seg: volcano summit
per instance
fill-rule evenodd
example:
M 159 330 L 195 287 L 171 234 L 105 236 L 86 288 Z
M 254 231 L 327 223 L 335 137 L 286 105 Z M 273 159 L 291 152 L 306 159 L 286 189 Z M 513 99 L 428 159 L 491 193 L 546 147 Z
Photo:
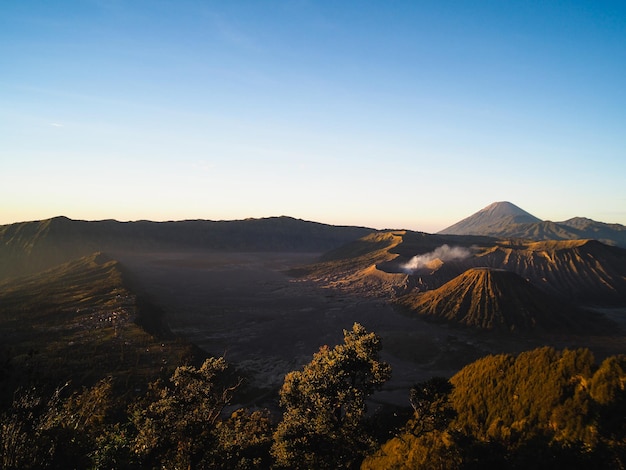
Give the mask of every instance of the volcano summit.
M 626 249 L 626 225 L 599 222 L 583 217 L 576 217 L 561 222 L 543 221 L 513 204 L 509 202 L 495 202 L 464 219 L 439 232 L 444 235 L 478 235 L 502 238 L 512 238 L 532 240 L 570 240 L 593 239 L 608 245 L 619 246 Z

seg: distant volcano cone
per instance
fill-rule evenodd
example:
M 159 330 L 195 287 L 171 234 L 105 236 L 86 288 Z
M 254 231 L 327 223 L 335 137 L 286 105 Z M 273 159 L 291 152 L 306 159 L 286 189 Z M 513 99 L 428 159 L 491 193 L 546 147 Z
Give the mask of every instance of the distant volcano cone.
M 558 301 L 542 291 L 518 275 L 510 271 L 486 268 L 472 268 L 437 289 L 417 294 L 410 294 L 400 299 L 399 303 L 420 315 L 456 324 L 488 330 L 515 331 L 527 332 L 536 330 L 569 332 L 589 327 L 590 317 L 585 313 Z
M 509 202 L 503 201 L 493 203 L 470 216 L 439 232 L 440 234 L 471 235 L 469 234 L 483 235 L 492 233 L 512 224 L 538 223 L 542 220 Z

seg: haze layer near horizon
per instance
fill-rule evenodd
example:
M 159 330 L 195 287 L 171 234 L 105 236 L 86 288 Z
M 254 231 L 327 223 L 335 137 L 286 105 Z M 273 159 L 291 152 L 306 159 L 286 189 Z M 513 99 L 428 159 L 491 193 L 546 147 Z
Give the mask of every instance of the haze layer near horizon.
M 0 224 L 65 215 L 73 218 L 133 220 L 232 219 L 285 215 L 328 223 L 438 231 L 494 201 L 509 200 L 541 219 L 563 220 L 577 215 L 626 225 L 626 3 L 601 1 L 541 2 L 320 2 L 89 1 L 3 2 L 0 10 Z

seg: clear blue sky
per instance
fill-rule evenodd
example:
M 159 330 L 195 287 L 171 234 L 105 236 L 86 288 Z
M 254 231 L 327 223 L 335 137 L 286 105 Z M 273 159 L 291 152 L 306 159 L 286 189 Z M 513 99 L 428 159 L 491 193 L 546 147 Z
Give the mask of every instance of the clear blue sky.
M 138 0 L 32 1 L 4 0 L 0 5 L 0 224 L 65 215 L 72 218 L 133 220 L 230 219 L 284 215 L 327 223 L 437 231 L 496 201 L 508 200 L 540 218 L 557 221 L 576 216 L 626 224 L 626 2 L 582 1 L 144 1 Z

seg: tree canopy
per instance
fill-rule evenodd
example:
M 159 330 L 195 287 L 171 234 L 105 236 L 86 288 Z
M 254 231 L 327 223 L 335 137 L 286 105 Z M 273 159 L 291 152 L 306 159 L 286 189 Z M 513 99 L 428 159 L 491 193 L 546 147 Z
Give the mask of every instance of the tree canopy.
M 301 370 L 288 373 L 280 392 L 280 403 L 286 410 L 274 436 L 275 442 L 272 450 L 278 465 L 290 468 L 348 468 L 357 464 L 362 456 L 375 443 L 365 427 L 366 399 L 390 378 L 391 368 L 387 363 L 380 361 L 381 340 L 376 334 L 368 332 L 362 325 L 355 323 L 351 330 L 344 330 L 344 343 L 331 348 L 324 346 L 314 355 L 312 361 Z
M 395 468 L 555 468 L 623 468 L 626 461 L 626 355 L 608 357 L 598 367 L 590 350 L 584 349 L 557 351 L 549 346 L 521 353 L 516 356 L 505 354 L 484 357 L 466 366 L 450 379 L 449 404 L 457 415 L 452 419 L 437 419 L 445 417 L 446 393 L 440 394 L 437 390 L 445 392 L 447 387 L 427 382 L 413 389 L 410 394 L 415 413 L 403 433 L 383 444 L 380 450 L 365 461 L 362 469 Z

